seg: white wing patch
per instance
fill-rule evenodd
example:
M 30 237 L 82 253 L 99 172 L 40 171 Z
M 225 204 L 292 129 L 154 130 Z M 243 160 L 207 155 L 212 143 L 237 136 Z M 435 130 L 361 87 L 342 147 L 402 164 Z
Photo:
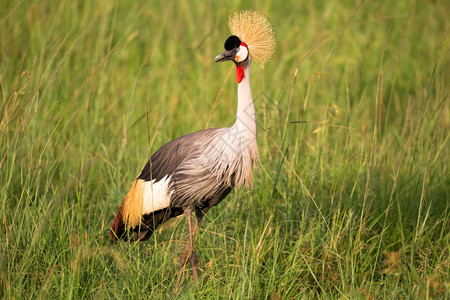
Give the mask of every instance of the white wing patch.
M 170 203 L 170 197 L 172 193 L 169 190 L 170 177 L 166 176 L 155 184 L 155 180 L 149 181 L 144 182 L 143 202 L 142 207 L 142 214 L 146 214 L 162 209 L 169 207 Z

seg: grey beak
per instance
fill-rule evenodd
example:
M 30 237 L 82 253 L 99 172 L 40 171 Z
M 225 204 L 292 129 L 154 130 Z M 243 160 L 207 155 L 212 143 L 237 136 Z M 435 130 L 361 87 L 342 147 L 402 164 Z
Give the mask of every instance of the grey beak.
M 230 50 L 228 50 L 220 54 L 215 57 L 216 63 L 219 62 L 221 62 L 229 60 L 233 60 L 233 55 L 234 55 L 232 51 Z

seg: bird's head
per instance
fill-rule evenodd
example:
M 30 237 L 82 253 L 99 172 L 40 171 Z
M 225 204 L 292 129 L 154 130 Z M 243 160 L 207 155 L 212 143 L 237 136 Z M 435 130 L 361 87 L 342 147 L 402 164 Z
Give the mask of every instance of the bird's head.
M 228 25 L 232 34 L 226 41 L 224 46 L 226 51 L 216 56 L 216 62 L 228 61 L 229 60 L 234 62 L 237 68 L 236 74 L 238 83 L 241 82 L 244 76 L 243 68 L 245 65 L 249 66 L 248 62 L 253 59 L 263 66 L 267 62 L 272 58 L 276 50 L 276 41 L 275 34 L 271 25 L 265 15 L 258 11 L 254 10 L 249 10 L 241 12 L 237 12 L 231 15 L 228 20 Z
M 225 42 L 224 46 L 226 51 L 216 56 L 216 62 L 221 62 L 230 60 L 234 62 L 238 66 L 249 58 L 248 46 L 243 42 L 236 36 L 232 34 Z
M 244 62 L 249 61 L 250 57 L 248 47 L 245 43 L 240 40 L 238 36 L 232 35 L 225 42 L 224 46 L 226 51 L 216 56 L 216 62 L 221 62 L 230 60 L 234 62 L 236 66 L 236 78 L 238 83 L 240 83 L 244 77 L 243 64 Z

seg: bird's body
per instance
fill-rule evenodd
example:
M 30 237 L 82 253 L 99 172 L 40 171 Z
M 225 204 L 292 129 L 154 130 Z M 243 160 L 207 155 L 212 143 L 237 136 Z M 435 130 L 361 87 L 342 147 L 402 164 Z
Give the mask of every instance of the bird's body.
M 256 140 L 256 123 L 254 106 L 250 88 L 250 60 L 244 65 L 244 77 L 238 87 L 238 111 L 235 124 L 230 127 L 206 129 L 180 137 L 166 144 L 153 154 L 136 180 L 120 208 L 112 227 L 115 237 L 122 237 L 129 228 L 131 238 L 145 240 L 149 238 L 157 226 L 171 218 L 183 214 L 186 209 L 191 208 L 196 212 L 196 216 L 201 218 L 206 211 L 217 204 L 230 193 L 234 187 L 251 186 L 253 181 L 252 170 L 252 165 L 258 158 L 258 152 Z
M 254 105 L 250 85 L 250 73 L 252 57 L 249 53 L 250 47 L 233 34 L 225 43 L 226 51 L 216 57 L 217 62 L 229 60 L 233 61 L 237 67 L 236 76 L 238 83 L 238 104 L 236 122 L 230 127 L 206 129 L 180 137 L 166 144 L 156 151 L 137 178 L 122 204 L 113 223 L 111 234 L 116 241 L 118 238 L 147 240 L 158 226 L 171 218 L 184 214 L 187 216 L 189 228 L 189 241 L 181 257 L 177 286 L 179 281 L 182 268 L 189 258 L 193 267 L 193 278 L 197 279 L 197 259 L 193 251 L 193 239 L 199 223 L 205 213 L 221 201 L 236 187 L 250 187 L 253 182 L 252 166 L 258 159 L 256 136 L 257 131 Z M 251 18 L 243 20 L 251 25 L 258 39 L 254 39 L 255 59 L 267 59 L 264 55 L 273 55 L 260 46 L 261 42 L 267 42 L 266 32 L 256 25 L 260 22 L 267 22 L 264 16 L 258 12 L 250 11 L 247 16 Z M 191 213 L 195 212 L 196 222 L 192 226 Z M 269 42 L 274 42 L 274 38 L 270 36 Z M 243 24 L 237 22 L 236 29 Z

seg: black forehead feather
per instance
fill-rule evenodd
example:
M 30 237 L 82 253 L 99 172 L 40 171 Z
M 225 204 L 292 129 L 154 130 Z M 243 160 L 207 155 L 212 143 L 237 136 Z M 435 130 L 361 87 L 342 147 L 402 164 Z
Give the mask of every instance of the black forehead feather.
M 231 50 L 240 46 L 241 45 L 241 41 L 240 40 L 237 36 L 233 35 L 226 40 L 224 46 L 226 50 Z

